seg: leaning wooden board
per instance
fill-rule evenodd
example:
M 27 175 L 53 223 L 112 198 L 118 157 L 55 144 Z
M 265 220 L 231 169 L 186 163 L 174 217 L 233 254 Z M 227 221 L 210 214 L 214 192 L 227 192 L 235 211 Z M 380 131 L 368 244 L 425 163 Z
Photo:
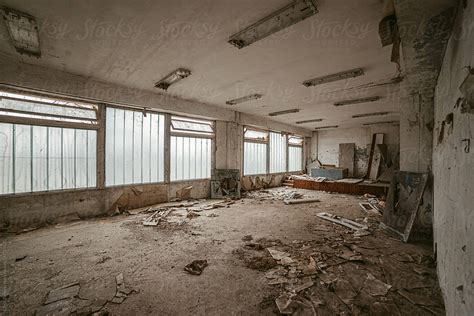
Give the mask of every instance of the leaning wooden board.
M 384 211 L 384 217 L 381 226 L 391 231 L 400 236 L 403 241 L 407 242 L 420 205 L 421 201 L 426 185 L 428 177 L 428 173 L 418 173 L 402 171 L 394 173 L 387 199 L 386 207 Z

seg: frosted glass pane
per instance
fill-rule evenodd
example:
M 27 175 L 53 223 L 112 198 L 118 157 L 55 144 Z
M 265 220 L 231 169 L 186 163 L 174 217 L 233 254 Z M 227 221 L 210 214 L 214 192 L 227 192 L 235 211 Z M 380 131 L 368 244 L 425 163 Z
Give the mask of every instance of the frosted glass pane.
M 79 118 L 92 119 L 96 120 L 96 113 L 94 110 L 75 108 L 62 107 L 58 106 L 32 102 L 27 102 L 15 100 L 4 98 L 0 99 L 0 108 L 18 110 L 31 112 L 36 113 L 50 114 L 59 115 L 71 116 Z
M 97 146 L 97 132 L 95 131 L 90 131 L 90 129 L 87 133 L 87 146 L 88 150 L 87 157 L 88 158 L 87 165 L 88 175 L 87 180 L 88 182 L 87 186 L 90 187 L 95 187 L 97 186 L 96 182 L 97 176 L 97 162 L 96 158 Z
M 88 161 L 87 152 L 88 154 L 87 131 L 85 130 L 76 130 L 75 149 L 75 187 L 80 188 L 87 187 L 88 179 L 87 180 L 88 174 L 88 167 L 87 165 Z
M 149 142 L 150 158 L 150 182 L 158 182 L 159 172 L 159 160 L 155 158 L 158 157 L 159 149 L 159 131 L 158 126 L 159 120 L 159 116 L 151 113 L 150 118 L 150 138 Z
M 62 188 L 62 129 L 49 127 L 48 132 L 49 137 L 48 138 L 49 143 L 48 150 L 48 190 L 58 190 Z
M 133 183 L 142 183 L 142 161 L 143 155 L 142 148 L 143 126 L 143 114 L 140 112 L 134 112 L 134 135 L 133 139 L 134 143 L 133 150 Z
M 142 144 L 142 183 L 149 183 L 151 178 L 151 170 L 150 166 L 151 156 L 150 158 L 151 152 L 151 146 L 150 142 L 151 138 L 150 132 L 151 133 L 150 119 L 151 119 L 150 115 L 145 116 L 147 117 L 143 117 L 143 121 Z
M 116 109 L 115 112 L 115 131 L 114 154 L 114 185 L 120 185 L 124 183 L 124 172 L 128 169 L 124 168 L 124 144 L 125 136 L 132 137 L 131 130 L 130 133 L 126 133 L 126 129 L 124 126 L 126 118 L 124 110 Z
M 208 139 L 189 137 L 183 137 L 171 136 L 171 154 L 170 152 L 171 159 L 170 166 L 171 164 L 171 181 L 180 180 L 201 179 L 210 177 L 211 165 L 211 150 L 212 140 Z
M 105 167 L 106 177 L 106 185 L 112 185 L 116 182 L 114 181 L 115 175 L 115 160 L 114 156 L 115 150 L 114 151 L 115 143 L 115 108 L 106 108 L 106 134 L 105 155 L 105 159 L 106 163 Z
M 270 140 L 269 144 L 270 148 L 270 173 L 280 173 L 286 171 L 286 150 L 287 142 L 286 135 L 282 135 L 279 133 L 270 132 Z
M 1 123 L 0 126 L 0 194 L 14 193 L 13 186 L 13 158 L 12 160 L 13 152 L 13 124 L 9 124 Z
M 124 138 L 123 142 L 123 146 L 120 147 L 123 152 L 124 157 L 124 161 L 122 165 L 116 167 L 120 169 L 120 173 L 124 175 L 124 180 L 120 182 L 116 182 L 115 184 L 129 184 L 134 183 L 133 179 L 134 167 L 133 169 L 134 161 L 134 135 L 135 131 L 134 120 L 134 112 L 130 111 L 125 111 L 124 126 L 123 130 L 119 131 L 119 133 L 123 132 L 123 136 Z
M 159 154 L 157 158 L 159 166 L 158 171 L 159 176 L 158 177 L 158 181 L 164 181 L 164 130 L 165 128 L 164 117 L 163 115 L 159 115 L 159 145 L 158 150 L 159 148 Z
M 15 141 L 15 193 L 29 192 L 32 190 L 31 181 L 31 163 L 32 165 L 31 156 L 31 134 L 32 130 L 31 126 L 23 125 L 15 125 L 15 134 L 14 132 Z
M 33 191 L 44 191 L 48 190 L 48 177 L 47 173 L 48 169 L 48 128 L 41 126 L 33 126 L 33 152 L 32 150 L 33 156 L 32 164 L 33 168 L 32 172 L 33 180 Z
M 302 169 L 302 155 L 303 149 L 304 148 L 300 147 L 289 146 L 289 171 L 301 171 Z
M 244 142 L 244 175 L 266 174 L 267 144 L 249 142 Z
M 62 158 L 63 166 L 63 189 L 75 188 L 75 130 L 71 129 L 63 129 L 63 160 Z

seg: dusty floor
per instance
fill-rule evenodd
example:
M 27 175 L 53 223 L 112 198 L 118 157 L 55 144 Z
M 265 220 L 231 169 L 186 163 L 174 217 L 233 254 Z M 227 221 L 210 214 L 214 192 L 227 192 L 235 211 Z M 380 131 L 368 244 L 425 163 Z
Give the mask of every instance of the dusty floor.
M 10 235 L 0 239 L 2 252 L 1 267 L 1 300 L 4 315 L 33 314 L 44 302 L 49 291 L 77 281 L 80 285 L 79 296 L 73 301 L 78 307 L 100 305 L 112 315 L 141 315 L 148 314 L 171 315 L 236 315 L 274 314 L 278 311 L 274 298 L 288 293 L 288 284 L 270 285 L 265 270 L 275 271 L 275 263 L 264 247 L 273 246 L 290 254 L 293 259 L 308 263 L 311 255 L 318 263 L 318 271 L 308 276 L 314 285 L 299 292 L 291 306 L 296 313 L 325 315 L 330 314 L 414 314 L 419 315 L 444 314 L 429 244 L 405 244 L 389 236 L 378 228 L 379 215 L 366 215 L 359 207 L 362 197 L 303 190 L 297 190 L 309 197 L 318 197 L 322 202 L 286 206 L 281 200 L 245 198 L 228 207 L 202 211 L 198 217 L 187 219 L 180 225 L 175 223 L 161 224 L 157 227 L 143 227 L 140 221 L 149 214 L 125 215 L 53 226 L 18 235 Z M 355 238 L 352 231 L 318 218 L 315 214 L 322 211 L 330 212 L 352 219 L 367 217 L 372 235 Z M 116 276 L 123 272 L 126 287 L 133 290 L 120 305 L 110 302 L 116 293 Z M 368 272 L 378 280 L 391 286 L 387 293 L 374 295 L 367 287 Z M 206 259 L 209 264 L 200 276 L 190 275 L 182 268 L 195 259 Z M 253 264 L 263 258 L 268 259 L 269 265 Z M 291 190 L 277 187 L 276 191 Z M 83 307 L 82 311 L 92 311 Z

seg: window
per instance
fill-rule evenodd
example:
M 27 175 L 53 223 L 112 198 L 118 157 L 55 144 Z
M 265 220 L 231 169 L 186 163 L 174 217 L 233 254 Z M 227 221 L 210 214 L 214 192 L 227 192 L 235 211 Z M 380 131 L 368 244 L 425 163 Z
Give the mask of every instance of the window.
M 287 145 L 287 136 L 280 133 L 270 132 L 270 140 L 269 144 L 270 148 L 270 173 L 279 173 L 286 172 L 287 166 L 286 168 Z
M 145 111 L 129 110 L 107 107 L 106 114 L 106 186 L 112 186 L 130 184 L 154 183 L 164 181 L 164 115 Z
M 96 187 L 96 177 L 97 107 L 93 105 L 32 95 L 23 95 L 16 93 L 0 92 L 0 194 L 22 193 L 55 190 Z
M 171 181 L 211 178 L 211 172 L 212 140 L 214 136 L 214 127 L 212 122 L 208 121 L 172 116 L 171 120 L 170 169 L 170 177 Z
M 249 129 L 246 128 L 244 131 L 244 175 L 248 175 L 267 174 L 267 151 L 269 140 L 269 133 L 265 131 L 261 131 Z
M 289 170 L 290 172 L 301 171 L 303 167 L 302 165 L 303 159 L 303 138 L 301 137 L 295 136 L 291 136 L 288 138 L 288 142 Z

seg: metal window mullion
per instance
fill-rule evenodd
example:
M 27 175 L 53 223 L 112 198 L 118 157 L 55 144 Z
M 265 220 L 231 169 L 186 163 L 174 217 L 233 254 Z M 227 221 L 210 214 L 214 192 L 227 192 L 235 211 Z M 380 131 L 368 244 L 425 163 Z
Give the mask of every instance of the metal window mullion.
M 86 131 L 86 187 L 89 187 L 89 158 L 88 154 L 89 142 L 89 131 Z
M 33 127 L 34 126 L 30 125 L 30 192 L 33 192 Z
M 49 181 L 49 152 L 50 148 L 49 135 L 49 127 L 46 127 L 46 189 L 49 190 L 50 190 Z
M 132 162 L 131 166 L 132 172 L 132 179 L 131 183 L 135 183 L 134 176 L 135 175 L 134 172 L 135 163 L 134 158 L 135 148 L 135 112 L 131 112 L 133 113 L 132 126 Z M 124 156 L 124 173 L 125 171 L 125 154 Z M 125 182 L 125 175 L 124 177 L 124 184 Z
M 76 172 L 77 164 L 76 162 L 77 158 L 77 150 L 76 146 L 77 142 L 77 131 L 78 130 L 74 129 L 74 154 L 73 163 L 74 177 L 73 175 L 74 183 L 74 188 L 77 188 L 77 178 L 76 180 L 77 174 L 77 170 Z
M 64 176 L 63 171 L 64 173 L 63 159 L 64 161 L 63 154 L 63 145 L 64 147 L 63 130 L 65 129 L 61 128 L 61 189 L 65 188 L 64 187 Z
M 14 124 L 12 124 L 12 165 L 13 169 L 12 180 L 12 192 L 15 193 L 16 191 L 16 167 L 16 162 L 15 164 L 16 156 L 16 125 Z
M 122 156 L 123 154 L 122 173 L 123 178 L 121 184 L 125 184 L 125 154 L 126 150 L 125 143 L 125 134 L 126 114 L 126 110 L 124 110 L 123 113 L 124 113 L 123 118 L 123 133 Z M 132 163 L 133 161 L 133 130 L 132 132 Z M 133 167 L 132 169 L 132 176 L 133 174 Z
M 142 121 L 141 128 L 141 162 L 141 179 L 140 183 L 143 183 L 143 164 L 144 160 L 143 159 L 144 154 L 143 151 L 143 142 L 144 124 L 144 116 L 142 113 L 141 117 Z

